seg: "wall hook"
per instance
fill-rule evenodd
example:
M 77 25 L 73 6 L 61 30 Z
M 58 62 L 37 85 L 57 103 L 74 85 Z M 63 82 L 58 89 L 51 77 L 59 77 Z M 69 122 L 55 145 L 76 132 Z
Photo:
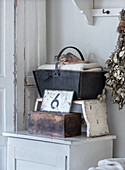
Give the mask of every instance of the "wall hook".
M 104 8 L 102 11 L 103 14 L 110 14 L 110 11 L 108 9 L 106 12 Z

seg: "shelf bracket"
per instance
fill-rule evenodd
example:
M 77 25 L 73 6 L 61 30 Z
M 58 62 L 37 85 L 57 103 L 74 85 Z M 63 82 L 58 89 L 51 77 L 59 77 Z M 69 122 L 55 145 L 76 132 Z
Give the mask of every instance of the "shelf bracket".
M 92 14 L 93 4 L 93 0 L 72 0 L 72 1 L 76 7 L 80 10 L 81 14 L 83 14 L 86 20 L 89 25 L 93 25 L 93 18 Z
M 93 18 L 96 17 L 118 17 L 120 14 L 119 15 L 120 11 L 124 8 L 110 8 L 104 9 L 106 8 L 98 9 L 93 9 L 93 0 L 72 0 L 72 1 L 74 4 L 79 10 L 81 14 L 83 14 L 86 20 L 89 25 L 93 25 Z

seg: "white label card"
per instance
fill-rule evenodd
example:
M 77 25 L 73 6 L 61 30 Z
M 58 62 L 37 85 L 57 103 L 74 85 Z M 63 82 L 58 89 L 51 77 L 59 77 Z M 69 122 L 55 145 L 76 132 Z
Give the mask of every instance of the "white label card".
M 65 113 L 69 113 L 70 111 L 73 98 L 74 91 L 70 91 L 54 90 L 46 90 L 45 89 L 44 94 L 41 106 L 41 111 L 54 112 Z

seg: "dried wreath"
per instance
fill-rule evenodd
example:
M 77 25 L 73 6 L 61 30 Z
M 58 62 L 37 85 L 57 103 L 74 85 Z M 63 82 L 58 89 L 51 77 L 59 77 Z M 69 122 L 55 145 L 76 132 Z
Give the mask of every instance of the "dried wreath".
M 105 74 L 106 78 L 106 84 L 105 89 L 111 92 L 112 95 L 114 99 L 113 102 L 118 104 L 119 105 L 119 109 L 122 109 L 125 103 L 125 10 L 123 9 L 120 13 L 120 22 L 117 30 L 119 33 L 119 35 L 116 49 L 112 54 L 108 60 L 106 62 L 106 67 L 108 70 L 109 71 Z

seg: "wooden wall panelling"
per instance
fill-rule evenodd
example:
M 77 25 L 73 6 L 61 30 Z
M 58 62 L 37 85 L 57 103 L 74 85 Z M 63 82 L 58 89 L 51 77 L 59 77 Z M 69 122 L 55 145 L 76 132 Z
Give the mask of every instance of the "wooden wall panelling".
M 1 134 L 3 132 L 5 128 L 4 126 L 5 126 L 4 122 L 5 124 L 5 89 L 3 88 L 4 89 L 0 89 L 0 170 L 1 169 L 3 170 L 6 166 L 6 161 L 5 163 L 6 157 L 6 141 L 5 139 Z
M 27 116 L 29 111 L 32 110 L 33 110 L 36 98 L 38 95 L 33 76 L 32 71 L 33 70 L 37 69 L 39 66 L 40 65 L 45 63 L 46 61 L 46 5 L 45 0 L 32 1 L 28 0 L 25 4 L 25 120 L 26 130 L 27 128 Z
M 24 67 L 24 48 L 25 50 L 24 43 L 25 39 L 24 34 L 25 36 L 24 23 L 24 0 L 20 0 L 22 1 L 17 1 L 16 8 L 15 20 L 16 20 L 15 30 L 16 34 L 15 38 L 16 56 L 16 69 L 15 71 L 17 75 L 16 84 L 15 82 L 16 88 L 16 96 L 15 96 L 17 100 L 15 100 L 16 104 L 16 130 L 23 130 L 24 128 L 24 124 L 23 120 L 24 116 Z
M 14 55 L 14 19 L 13 21 L 14 15 L 14 3 L 13 3 L 9 1 L 0 1 L 1 14 L 0 27 L 0 59 L 1 63 L 0 80 L 0 84 L 1 110 L 1 117 L 3 125 L 1 130 L 4 131 L 8 131 L 6 130 L 12 131 L 14 126 L 14 78 L 13 74 L 14 70 L 13 71 Z
M 13 68 L 14 62 L 14 0 L 9 1 L 10 0 L 5 1 L 1 1 L 4 2 L 5 17 L 4 20 L 5 21 L 4 26 L 4 35 L 3 33 L 4 39 L 4 47 L 3 51 L 4 55 L 3 55 L 5 63 L 5 74 L 4 85 L 6 98 L 5 101 L 5 110 L 4 131 L 14 131 L 14 73 L 14 66 Z
M 2 132 L 9 131 L 14 131 L 14 74 L 13 76 L 14 69 L 13 65 L 14 61 L 14 0 L 10 1 L 0 1 L 0 170 L 6 170 L 6 138 L 2 136 Z
M 4 35 L 5 31 L 4 33 L 4 27 L 3 29 L 4 22 L 3 18 L 5 10 L 4 12 L 4 4 L 1 0 L 0 2 L 0 78 L 4 77 L 5 73 L 5 59 L 6 58 L 2 57 L 4 52 L 3 51 L 2 49 L 4 48 L 3 40 L 4 36 L 3 38 L 2 33 Z
M 31 0 L 23 1 L 25 0 L 20 1 L 18 0 L 17 3 L 17 19 L 16 17 L 17 27 L 16 33 L 17 39 L 17 118 L 17 122 L 18 130 L 26 129 L 27 127 L 27 117 L 28 111 L 32 110 L 33 109 L 35 100 L 38 95 L 35 84 L 33 76 L 32 71 L 33 70 L 37 69 L 39 65 L 46 63 L 46 1 L 44 0 Z
M 35 103 L 36 99 L 38 96 L 37 88 L 35 87 L 28 87 L 30 88 L 26 88 L 25 99 L 25 106 L 26 104 L 25 111 L 26 115 L 25 116 L 25 128 L 28 129 L 28 113 L 30 110 L 34 110 Z
M 4 104 L 5 106 L 5 89 L 3 88 L 4 89 L 0 88 L 0 102 L 1 100 L 0 105 L 0 132 L 1 134 L 4 129 L 4 121 L 5 109 Z

